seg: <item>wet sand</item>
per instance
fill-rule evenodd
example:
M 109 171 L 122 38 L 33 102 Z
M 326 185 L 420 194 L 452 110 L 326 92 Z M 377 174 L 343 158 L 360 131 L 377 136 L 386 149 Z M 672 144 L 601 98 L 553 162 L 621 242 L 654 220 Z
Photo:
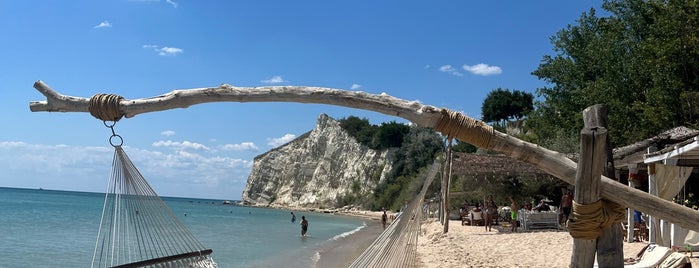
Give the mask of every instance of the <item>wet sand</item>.
M 320 257 L 315 267 L 331 267 L 348 267 L 380 234 L 383 230 L 380 220 L 372 218 L 366 218 L 366 222 L 367 226 L 363 228 L 359 231 L 348 236 L 339 239 L 330 243 L 322 248 L 320 253 Z

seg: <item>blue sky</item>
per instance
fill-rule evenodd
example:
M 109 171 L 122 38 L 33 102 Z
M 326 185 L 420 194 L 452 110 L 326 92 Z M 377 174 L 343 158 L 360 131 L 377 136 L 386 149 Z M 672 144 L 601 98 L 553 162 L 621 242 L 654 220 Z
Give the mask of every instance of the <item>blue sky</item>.
M 380 94 L 384 92 L 395 97 L 459 111 L 479 120 L 481 104 L 487 93 L 498 87 L 533 92 L 545 84 L 531 75 L 545 55 L 553 55 L 550 37 L 576 20 L 591 7 L 599 10 L 600 2 L 574 1 L 189 1 L 183 0 L 53 1 L 0 1 L 0 114 L 0 186 L 102 192 L 106 189 L 113 153 L 108 141 L 111 132 L 98 120 L 86 113 L 29 112 L 29 102 L 46 99 L 31 86 L 39 79 L 60 93 L 87 98 L 97 93 L 114 93 L 130 99 L 158 96 L 173 90 L 214 86 L 224 83 L 240 86 L 294 85 L 327 87 Z M 402 119 L 367 111 L 324 105 L 285 103 L 210 103 L 180 109 L 144 114 L 119 121 L 114 129 L 123 137 L 125 152 L 160 195 L 225 199 L 239 199 L 251 169 L 253 158 L 312 129 L 321 112 L 337 119 L 352 115 L 367 118 L 374 124 Z

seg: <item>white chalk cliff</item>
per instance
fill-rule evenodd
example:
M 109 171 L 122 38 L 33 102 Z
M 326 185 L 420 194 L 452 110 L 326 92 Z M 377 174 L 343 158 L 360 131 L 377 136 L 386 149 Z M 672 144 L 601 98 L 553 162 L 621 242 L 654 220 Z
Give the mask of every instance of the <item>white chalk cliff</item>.
M 318 118 L 316 127 L 311 131 L 282 146 L 255 157 L 253 167 L 242 195 L 241 201 L 251 205 L 314 208 L 333 208 L 344 198 L 352 195 L 356 199 L 363 199 L 372 194 L 373 190 L 392 168 L 391 161 L 387 159 L 388 151 L 376 151 L 360 144 L 341 127 L 339 122 L 322 113 Z

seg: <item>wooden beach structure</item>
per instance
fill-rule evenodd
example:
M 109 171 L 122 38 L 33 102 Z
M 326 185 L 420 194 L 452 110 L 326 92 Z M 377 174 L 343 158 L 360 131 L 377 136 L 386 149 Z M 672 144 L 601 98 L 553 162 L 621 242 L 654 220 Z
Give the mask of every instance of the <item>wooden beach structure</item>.
M 97 94 L 89 98 L 68 96 L 60 94 L 41 81 L 37 81 L 33 87 L 46 97 L 45 101 L 30 102 L 30 110 L 34 112 L 88 112 L 98 119 L 105 121 L 117 121 L 124 117 L 129 118 L 144 113 L 180 108 L 186 108 L 193 105 L 212 102 L 288 102 L 326 104 L 368 110 L 406 119 L 421 127 L 431 128 L 443 134 L 449 140 L 457 139 L 484 149 L 496 151 L 518 160 L 529 163 L 554 176 L 568 183 L 577 185 L 580 190 L 576 198 L 586 196 L 576 201 L 583 205 L 598 204 L 600 200 L 617 204 L 622 208 L 631 208 L 689 230 L 699 231 L 699 211 L 676 204 L 668 200 L 615 181 L 608 176 L 601 175 L 607 161 L 599 151 L 607 151 L 600 147 L 605 133 L 603 126 L 586 124 L 582 139 L 586 144 L 579 164 L 564 155 L 495 130 L 483 122 L 466 116 L 458 112 L 401 99 L 384 94 L 371 94 L 364 92 L 328 88 L 296 86 L 240 87 L 224 84 L 219 86 L 172 91 L 163 95 L 140 99 L 127 99 L 121 96 L 110 94 Z M 573 255 L 594 253 L 589 240 L 600 236 L 589 230 L 578 238 L 583 241 Z M 605 229 L 604 225 L 596 220 L 583 229 Z M 598 209 L 582 206 L 583 210 L 599 213 Z M 587 260 L 584 266 L 577 267 L 593 267 Z M 586 187 L 581 179 L 589 180 Z

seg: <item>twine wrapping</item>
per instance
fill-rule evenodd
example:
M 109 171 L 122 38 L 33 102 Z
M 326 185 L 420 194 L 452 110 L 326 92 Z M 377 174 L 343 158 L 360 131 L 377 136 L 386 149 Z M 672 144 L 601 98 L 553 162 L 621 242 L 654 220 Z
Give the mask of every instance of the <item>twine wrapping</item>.
M 615 223 L 623 220 L 625 208 L 615 202 L 604 200 L 598 200 L 597 202 L 590 204 L 580 204 L 573 201 L 573 215 L 568 222 L 568 227 L 569 233 L 573 238 L 593 240 L 599 237 L 603 229 Z
M 116 122 L 120 120 L 125 114 L 120 110 L 120 101 L 124 99 L 123 97 L 115 94 L 96 94 L 90 98 L 88 108 L 89 111 L 92 116 L 103 121 L 112 121 Z
M 491 139 L 494 134 L 494 129 L 490 126 L 481 121 L 476 120 L 465 116 L 458 112 L 451 111 L 447 109 L 442 109 L 441 112 L 442 116 L 434 129 L 446 135 L 448 140 L 451 140 L 456 137 L 460 140 L 465 141 L 480 148 L 490 148 L 490 143 Z

